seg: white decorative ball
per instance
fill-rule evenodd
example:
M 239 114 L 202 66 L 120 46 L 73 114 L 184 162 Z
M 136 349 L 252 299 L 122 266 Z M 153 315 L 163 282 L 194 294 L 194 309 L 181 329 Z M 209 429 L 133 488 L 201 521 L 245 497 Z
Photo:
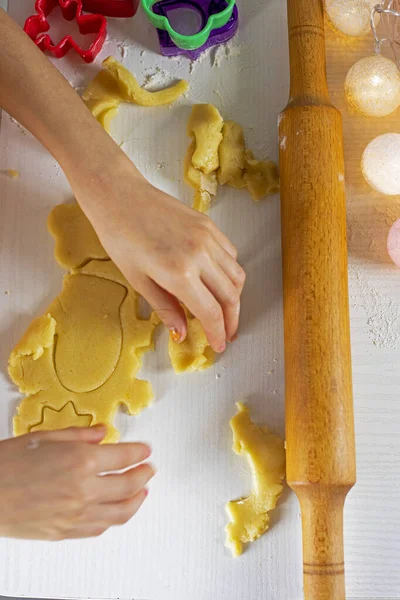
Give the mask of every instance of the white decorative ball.
M 358 61 L 349 71 L 345 81 L 345 94 L 348 101 L 351 106 L 358 111 L 367 116 L 376 117 L 383 117 L 393 112 L 400 104 L 400 73 L 396 65 L 393 61 L 379 54 L 374 56 L 364 58 Z
M 396 266 L 400 267 L 400 219 L 398 219 L 391 228 L 389 232 L 387 243 L 387 247 L 389 255 Z
M 362 172 L 367 182 L 377 191 L 387 195 L 396 195 L 400 194 L 400 134 L 394 133 L 379 136 L 369 143 L 364 152 L 362 158 Z
M 325 0 L 325 6 L 326 12 L 333 26 L 338 30 L 346 35 L 353 36 L 363 36 L 371 31 L 370 24 L 370 20 L 372 9 L 381 2 L 377 0 Z M 379 19 L 379 15 L 376 15 L 376 23 Z

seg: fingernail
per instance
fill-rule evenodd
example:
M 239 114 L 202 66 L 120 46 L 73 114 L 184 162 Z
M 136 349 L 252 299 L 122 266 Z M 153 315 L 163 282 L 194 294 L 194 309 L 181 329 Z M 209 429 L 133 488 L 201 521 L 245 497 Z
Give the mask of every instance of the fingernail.
M 172 328 L 171 330 L 170 328 L 170 333 L 171 339 L 175 342 L 179 342 L 181 339 L 181 335 L 177 329 L 176 328 Z
M 231 344 L 232 343 L 235 342 L 238 338 L 238 334 L 236 334 L 229 340 Z
M 220 353 L 224 352 L 226 349 L 226 342 L 225 342 L 218 348 L 217 352 Z
M 146 498 L 147 497 L 149 493 L 149 490 L 146 488 L 144 488 L 144 493 Z
M 104 434 L 107 430 L 107 427 L 105 425 L 101 424 L 97 424 L 93 426 L 92 425 L 92 429 L 94 429 L 97 433 L 104 432 Z

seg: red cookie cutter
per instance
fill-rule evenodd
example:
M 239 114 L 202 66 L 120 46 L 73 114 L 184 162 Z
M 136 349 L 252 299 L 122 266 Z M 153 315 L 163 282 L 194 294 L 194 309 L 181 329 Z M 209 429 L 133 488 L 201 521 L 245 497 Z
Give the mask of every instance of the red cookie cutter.
M 92 62 L 100 51 L 105 41 L 107 32 L 106 28 L 107 24 L 104 16 L 99 14 L 82 15 L 82 0 L 37 0 L 35 6 L 37 14 L 29 17 L 26 21 L 23 29 L 41 50 L 50 52 L 57 58 L 61 58 L 72 48 L 79 54 L 84 61 L 88 63 Z M 58 5 L 61 9 L 63 18 L 69 21 L 76 20 L 80 33 L 84 35 L 89 34 L 96 34 L 96 38 L 89 48 L 85 50 L 75 42 L 71 35 L 67 35 L 55 46 L 48 33 L 50 26 L 47 19 L 49 15 Z
M 139 0 L 82 0 L 83 10 L 90 13 L 96 13 L 110 17 L 125 18 L 129 18 L 134 16 L 137 10 L 139 4 Z

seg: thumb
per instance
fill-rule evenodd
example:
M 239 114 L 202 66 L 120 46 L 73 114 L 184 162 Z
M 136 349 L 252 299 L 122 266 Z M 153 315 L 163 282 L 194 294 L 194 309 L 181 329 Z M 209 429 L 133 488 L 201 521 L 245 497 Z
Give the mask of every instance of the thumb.
M 56 442 L 83 442 L 97 444 L 103 440 L 107 432 L 107 427 L 103 425 L 97 425 L 90 427 L 74 427 L 53 431 L 38 431 L 27 435 L 32 441 L 37 440 Z
M 181 342 L 186 338 L 187 332 L 187 319 L 183 308 L 176 298 L 157 284 L 152 280 L 148 278 L 135 287 L 139 292 L 149 303 L 154 309 L 158 316 L 170 332 L 171 336 L 174 341 Z

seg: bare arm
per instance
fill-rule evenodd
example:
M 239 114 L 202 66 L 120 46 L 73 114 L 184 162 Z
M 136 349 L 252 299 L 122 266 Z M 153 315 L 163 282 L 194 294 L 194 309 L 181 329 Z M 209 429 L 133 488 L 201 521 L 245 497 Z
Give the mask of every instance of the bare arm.
M 118 146 L 102 128 L 66 80 L 25 34 L 4 11 L 0 10 L 0 105 L 38 138 L 61 165 L 82 208 L 92 223 L 104 247 L 132 285 L 150 302 L 169 329 L 177 331 L 183 340 L 186 335 L 186 319 L 179 302 L 183 302 L 202 323 L 210 343 L 217 352 L 224 351 L 226 340 L 233 340 L 238 327 L 240 299 L 245 277 L 243 271 L 237 262 L 235 248 L 210 220 L 150 185 Z

